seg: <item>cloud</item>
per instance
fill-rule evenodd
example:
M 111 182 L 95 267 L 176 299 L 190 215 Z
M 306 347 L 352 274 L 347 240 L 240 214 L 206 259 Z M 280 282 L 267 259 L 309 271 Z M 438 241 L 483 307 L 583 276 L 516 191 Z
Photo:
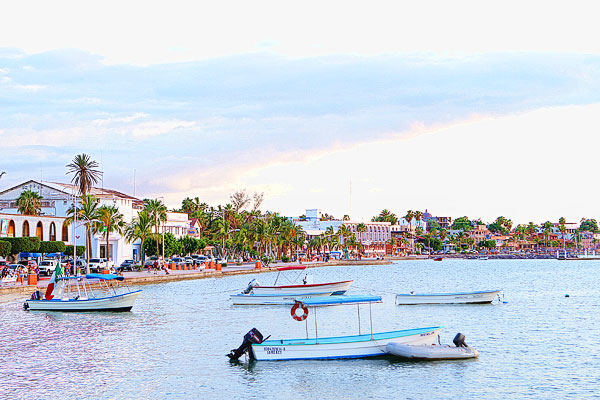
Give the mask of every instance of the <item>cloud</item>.
M 41 166 L 55 174 L 53 180 L 64 180 L 64 167 L 76 153 L 86 152 L 103 164 L 106 185 L 129 192 L 136 169 L 137 193 L 187 193 L 195 190 L 221 194 L 281 165 L 309 165 L 331 153 L 351 149 L 370 143 L 393 143 L 429 134 L 432 130 L 551 107 L 600 103 L 600 57 L 585 55 L 495 54 L 445 59 L 411 55 L 366 57 L 332 56 L 303 59 L 289 59 L 262 53 L 191 62 L 145 66 L 105 65 L 100 56 L 77 50 L 60 50 L 32 55 L 11 49 L 0 49 L 0 63 L 3 67 L 0 96 L 0 145 L 9 151 L 2 161 L 2 169 L 17 165 L 1 184 L 29 179 Z M 20 153 L 28 151 L 28 162 L 23 166 Z M 283 184 L 273 193 L 282 193 L 291 189 Z M 41 89 L 32 91 L 21 90 L 28 87 Z M 357 160 L 346 160 L 349 166 Z

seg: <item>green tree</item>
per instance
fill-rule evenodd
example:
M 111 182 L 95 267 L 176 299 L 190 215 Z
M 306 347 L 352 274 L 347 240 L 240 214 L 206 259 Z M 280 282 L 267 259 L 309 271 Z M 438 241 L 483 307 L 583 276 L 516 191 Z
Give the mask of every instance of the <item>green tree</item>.
M 599 232 L 597 220 L 593 219 L 583 219 L 580 225 L 579 230 L 582 231 L 589 231 L 595 233 Z
M 0 240 L 0 256 L 4 258 L 8 257 L 11 253 L 10 252 L 12 244 L 10 242 L 6 241 Z
M 102 175 L 102 172 L 96 169 L 100 165 L 95 161 L 91 160 L 90 156 L 86 154 L 81 154 L 76 156 L 71 163 L 65 166 L 68 168 L 67 174 L 73 173 L 74 175 L 71 182 L 78 186 L 79 192 L 84 198 L 88 194 L 90 190 L 100 179 Z
M 10 243 L 10 251 L 9 255 L 13 257 L 22 252 L 37 252 L 40 247 L 40 239 L 36 237 L 17 237 L 19 238 L 11 237 L 2 238 L 2 241 Z
M 86 247 L 86 263 L 89 264 L 89 259 L 91 256 L 91 239 L 92 231 L 96 230 L 95 226 L 99 217 L 98 206 L 98 202 L 96 197 L 92 195 L 86 195 L 81 197 L 81 206 L 79 207 L 71 206 L 67 211 L 68 216 L 64 223 L 67 227 L 76 220 L 82 221 L 85 225 Z M 89 266 L 86 267 L 87 273 L 89 273 Z
M 69 245 L 65 246 L 64 254 L 69 257 L 73 256 L 73 245 Z M 78 245 L 77 248 L 77 256 L 80 257 L 84 255 L 85 250 L 85 246 Z
M 460 217 L 454 220 L 453 225 L 452 223 L 451 229 L 454 230 L 471 231 L 473 227 L 473 222 L 468 219 L 468 217 L 464 216 L 465 217 Z
M 21 214 L 32 215 L 40 215 L 41 209 L 41 204 L 42 196 L 38 193 L 31 190 L 24 190 L 19 196 L 16 201 L 18 209 Z
M 40 246 L 38 250 L 39 252 L 44 254 L 51 253 L 57 253 L 64 252 L 66 248 L 64 242 L 60 241 L 41 241 Z
M 145 205 L 144 209 L 150 218 L 153 223 L 154 230 L 156 241 L 156 250 L 155 254 L 158 255 L 160 250 L 158 248 L 160 240 L 158 231 L 161 224 L 165 223 L 167 220 L 167 209 L 161 200 L 157 199 L 145 199 L 144 201 Z
M 176 239 L 174 235 L 168 232 L 164 234 L 164 244 L 165 252 L 164 257 L 167 258 L 171 257 L 174 255 L 183 255 L 184 251 L 184 247 L 183 243 Z M 157 234 L 154 234 L 146 240 L 143 245 L 144 250 L 145 254 L 150 255 L 157 255 L 160 253 L 155 253 L 156 248 L 155 244 L 163 238 L 160 236 L 154 236 Z
M 120 235 L 122 234 L 125 227 L 124 216 L 119 211 L 118 207 L 114 206 L 103 205 L 97 209 L 97 217 L 101 224 L 95 224 L 94 228 L 96 232 L 103 232 L 106 243 L 106 259 L 109 260 L 111 259 L 109 239 L 110 234 L 114 232 Z
M 383 209 L 379 214 L 379 215 L 373 217 L 371 221 L 374 222 L 389 222 L 393 225 L 397 224 L 398 219 L 396 215 L 388 210 L 387 209 Z
M 141 257 L 142 265 L 145 260 L 144 244 L 146 240 L 153 236 L 155 234 L 152 232 L 153 222 L 146 211 L 140 211 L 130 224 L 126 226 L 125 231 L 125 237 L 128 242 L 131 243 L 137 240 L 141 241 Z

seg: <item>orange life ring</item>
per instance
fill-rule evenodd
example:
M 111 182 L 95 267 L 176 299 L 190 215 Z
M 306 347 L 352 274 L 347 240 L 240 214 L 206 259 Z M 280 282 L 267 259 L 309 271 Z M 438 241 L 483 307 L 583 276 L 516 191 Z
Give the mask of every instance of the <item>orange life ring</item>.
M 302 321 L 306 319 L 308 315 L 308 308 L 303 304 L 299 302 L 296 302 L 292 308 L 291 310 L 291 314 L 294 319 L 298 321 Z M 298 315 L 297 316 L 296 311 L 301 307 L 303 311 L 303 315 Z

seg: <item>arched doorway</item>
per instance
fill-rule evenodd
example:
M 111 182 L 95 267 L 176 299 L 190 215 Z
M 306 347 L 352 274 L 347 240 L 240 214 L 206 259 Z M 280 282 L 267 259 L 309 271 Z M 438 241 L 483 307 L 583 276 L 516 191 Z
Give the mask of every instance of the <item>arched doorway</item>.
M 54 222 L 52 222 L 50 226 L 49 236 L 49 240 L 52 241 L 56 241 L 56 227 Z
M 42 242 L 43 240 L 43 225 L 41 221 L 39 221 L 36 227 L 36 235 Z
M 22 230 L 22 237 L 29 237 L 30 235 L 30 230 L 28 221 L 24 221 L 23 223 Z
M 13 220 L 10 220 L 8 226 L 8 231 L 7 233 L 8 237 L 15 237 L 15 224 Z
M 68 236 L 68 227 L 64 224 L 63 223 L 62 230 L 62 241 L 66 243 L 67 242 L 69 241 Z

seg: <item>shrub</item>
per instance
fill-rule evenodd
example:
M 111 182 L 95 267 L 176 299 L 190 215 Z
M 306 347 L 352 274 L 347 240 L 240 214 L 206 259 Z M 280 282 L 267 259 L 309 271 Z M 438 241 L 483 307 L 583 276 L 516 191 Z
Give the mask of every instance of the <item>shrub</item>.
M 44 253 L 49 253 L 64 252 L 66 248 L 64 242 L 60 241 L 43 241 L 41 242 L 40 243 L 39 252 Z
M 12 244 L 8 241 L 0 241 L 0 256 L 4 257 L 8 257 L 11 253 L 10 252 Z
M 284 255 L 281 257 L 281 261 L 284 262 L 288 262 L 290 261 L 290 257 L 286 255 Z
M 22 252 L 35 252 L 39 250 L 40 244 L 40 239 L 36 237 L 24 237 L 14 238 L 3 238 L 2 240 L 11 243 L 10 251 L 10 255 L 16 255 Z
M 65 246 L 65 250 L 64 251 L 65 255 L 69 256 L 73 256 L 73 246 L 71 245 L 67 246 Z M 78 244 L 77 249 L 77 256 L 83 256 L 83 255 L 85 251 L 85 246 L 79 246 Z
M 223 267 L 227 267 L 227 263 L 221 263 L 222 268 Z

